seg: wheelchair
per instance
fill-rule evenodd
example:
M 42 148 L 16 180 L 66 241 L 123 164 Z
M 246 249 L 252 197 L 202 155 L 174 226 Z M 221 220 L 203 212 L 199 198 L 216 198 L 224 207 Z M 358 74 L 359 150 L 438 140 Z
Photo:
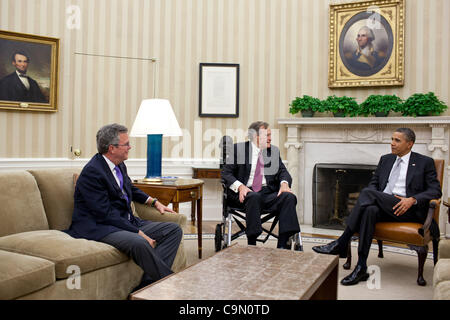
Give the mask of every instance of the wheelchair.
M 244 207 L 234 207 L 229 205 L 228 202 L 225 182 L 222 180 L 223 195 L 222 200 L 222 222 L 216 225 L 215 232 L 215 251 L 217 252 L 231 245 L 232 241 L 238 238 L 246 233 Z M 261 213 L 261 221 L 263 232 L 267 235 L 262 239 L 258 239 L 255 241 L 265 243 L 271 236 L 278 239 L 278 235 L 273 232 L 273 231 L 277 224 L 279 219 L 276 213 L 265 210 Z M 224 164 L 227 163 L 228 158 L 230 157 L 233 146 L 233 140 L 228 136 L 224 136 L 220 143 L 221 152 L 222 152 L 220 167 L 222 169 Z M 299 251 L 303 251 L 303 246 L 300 231 L 289 238 L 288 244 L 288 248 L 292 249 L 292 243 L 294 243 L 294 250 Z M 239 231 L 232 233 L 232 225 L 234 221 L 239 228 Z M 273 219 L 272 223 L 269 229 L 268 229 L 263 225 L 270 220 Z

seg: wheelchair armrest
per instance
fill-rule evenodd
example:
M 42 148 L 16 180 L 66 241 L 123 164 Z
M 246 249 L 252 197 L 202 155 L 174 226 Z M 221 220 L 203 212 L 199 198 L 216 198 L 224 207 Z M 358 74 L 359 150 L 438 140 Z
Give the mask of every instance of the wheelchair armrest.
M 424 236 L 427 231 L 429 230 L 434 214 L 435 208 L 440 205 L 440 200 L 438 199 L 431 199 L 429 203 L 429 207 L 426 219 L 422 227 L 418 229 L 419 234 L 422 236 Z
M 447 212 L 448 218 L 448 223 L 450 223 L 450 203 L 449 203 L 445 201 L 443 201 L 443 205 L 447 207 L 448 208 Z

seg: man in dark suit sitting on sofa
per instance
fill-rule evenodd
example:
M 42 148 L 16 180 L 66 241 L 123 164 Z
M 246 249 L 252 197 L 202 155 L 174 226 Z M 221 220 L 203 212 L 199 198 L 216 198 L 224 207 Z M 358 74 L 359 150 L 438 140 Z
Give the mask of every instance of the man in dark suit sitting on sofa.
M 262 208 L 279 213 L 279 231 L 278 248 L 286 248 L 289 237 L 300 231 L 296 210 L 297 199 L 290 189 L 292 178 L 281 160 L 279 150 L 276 146 L 271 145 L 271 131 L 267 122 L 257 121 L 249 126 L 249 142 L 234 144 L 233 149 L 232 160 L 223 167 L 222 176 L 227 188 L 227 195 L 230 202 L 237 207 L 245 206 L 246 220 L 246 233 L 249 245 L 256 245 L 256 239 L 262 233 L 261 216 Z
M 441 189 L 433 159 L 415 152 L 411 152 L 415 139 L 415 133 L 410 128 L 399 128 L 393 134 L 391 140 L 391 149 L 392 153 L 382 156 L 368 187 L 362 190 L 355 206 L 347 220 L 347 226 L 342 235 L 336 240 L 326 245 L 313 247 L 314 252 L 328 254 L 339 254 L 341 258 L 346 256 L 348 244 L 353 234 L 359 232 L 358 262 L 353 272 L 341 280 L 342 285 L 353 285 L 368 279 L 367 267 L 366 263 L 372 241 L 376 222 L 383 221 L 416 222 L 424 223 L 429 205 L 429 200 L 441 198 Z M 437 224 L 431 227 L 438 228 Z
M 128 159 L 128 152 L 131 148 L 129 141 L 126 127 L 116 124 L 103 126 L 97 133 L 97 144 L 98 152 L 83 169 L 76 183 L 74 198 L 74 209 L 72 223 L 68 232 L 71 236 L 108 243 L 130 256 L 145 272 L 140 286 L 160 279 L 172 273 L 171 266 L 175 258 L 182 236 L 182 229 L 176 223 L 144 221 L 134 216 L 131 207 L 131 201 L 135 201 L 155 207 L 161 214 L 174 211 L 164 205 L 135 187 L 130 181 L 124 161 Z

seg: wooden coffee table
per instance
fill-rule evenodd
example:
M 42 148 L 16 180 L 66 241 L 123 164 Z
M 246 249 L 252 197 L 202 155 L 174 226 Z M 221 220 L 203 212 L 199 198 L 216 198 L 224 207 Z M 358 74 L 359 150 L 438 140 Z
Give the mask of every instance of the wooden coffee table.
M 253 246 L 234 245 L 180 272 L 165 278 L 131 294 L 131 299 L 138 300 L 253 300 L 260 300 L 325 299 L 330 300 L 337 299 L 338 257 L 330 255 L 323 255 L 312 252 L 301 252 Z

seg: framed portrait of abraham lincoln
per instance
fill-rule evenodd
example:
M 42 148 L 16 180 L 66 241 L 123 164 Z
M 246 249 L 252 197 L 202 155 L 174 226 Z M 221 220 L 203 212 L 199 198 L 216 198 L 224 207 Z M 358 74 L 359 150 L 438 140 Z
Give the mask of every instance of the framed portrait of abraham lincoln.
M 404 22 L 405 4 L 404 0 L 377 0 L 330 5 L 329 38 L 329 73 L 328 84 L 329 88 L 350 87 L 397 86 L 404 86 Z
M 27 111 L 46 111 L 53 112 L 57 111 L 58 83 L 58 69 L 59 39 L 55 38 L 13 32 L 0 30 L 0 109 Z

